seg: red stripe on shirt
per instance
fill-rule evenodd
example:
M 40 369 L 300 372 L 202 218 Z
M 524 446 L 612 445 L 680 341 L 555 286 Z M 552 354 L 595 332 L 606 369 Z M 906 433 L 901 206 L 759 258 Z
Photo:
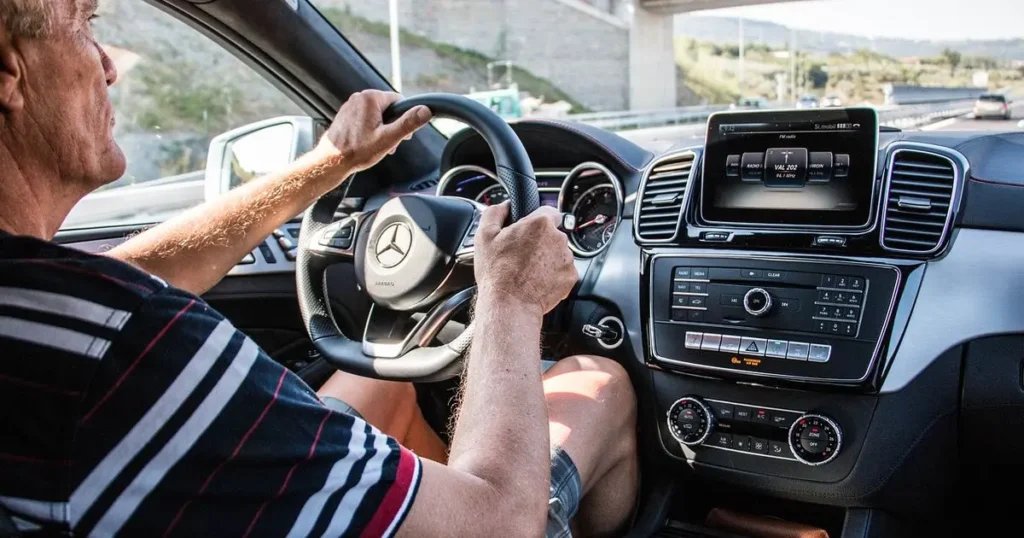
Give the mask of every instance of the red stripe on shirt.
M 361 534 L 362 537 L 376 537 L 383 536 L 395 519 L 401 516 L 400 512 L 404 503 L 410 492 L 415 475 L 416 457 L 413 453 L 402 447 L 400 451 L 400 459 L 395 480 L 391 485 L 370 521 Z
M 270 410 L 278 399 L 281 388 L 289 370 L 284 369 L 280 377 L 274 393 L 271 399 L 265 406 L 262 412 L 239 441 L 231 455 L 219 464 L 210 474 L 204 482 L 198 492 L 191 498 L 183 504 L 172 521 L 163 533 L 164 538 L 169 536 L 191 503 L 193 499 L 204 494 L 215 476 L 230 462 L 236 457 L 254 432 L 263 421 Z
M 34 389 L 44 392 L 72 397 L 80 395 L 81 391 L 73 391 L 46 385 L 5 375 L 0 374 L 0 382 L 4 382 Z
M 141 361 L 173 326 L 192 306 L 196 304 L 196 300 L 192 299 L 185 307 L 180 310 L 150 342 L 108 391 L 95 405 L 89 412 L 85 414 L 79 422 L 79 424 L 85 424 L 119 387 L 132 372 Z
M 33 457 L 4 453 L 0 453 L 0 460 L 22 463 L 51 465 L 64 466 L 70 467 L 71 463 L 71 460 L 58 459 L 50 459 Z
M 262 514 L 271 500 L 275 500 L 279 498 L 284 494 L 291 479 L 299 464 L 297 461 L 289 470 L 282 484 L 279 489 L 273 497 L 264 501 L 252 519 L 242 538 L 248 538 Z M 332 415 L 332 411 L 328 409 L 319 426 L 305 461 L 311 460 L 313 456 L 328 418 Z

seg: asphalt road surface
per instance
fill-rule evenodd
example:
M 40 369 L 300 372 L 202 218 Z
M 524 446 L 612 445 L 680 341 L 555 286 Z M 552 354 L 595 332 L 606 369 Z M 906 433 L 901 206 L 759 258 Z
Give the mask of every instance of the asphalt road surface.
M 1008 120 L 992 118 L 976 119 L 970 114 L 941 121 L 931 125 L 922 127 L 922 130 L 951 131 L 1024 131 L 1024 124 L 1021 123 L 1024 118 L 1024 103 L 1019 102 L 1012 105 L 1012 118 Z

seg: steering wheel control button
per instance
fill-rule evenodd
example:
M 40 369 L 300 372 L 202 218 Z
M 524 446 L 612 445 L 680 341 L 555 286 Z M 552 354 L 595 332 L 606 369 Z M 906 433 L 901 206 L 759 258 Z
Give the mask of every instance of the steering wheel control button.
M 701 348 L 703 333 L 697 332 L 686 332 L 685 337 L 685 349 L 699 349 Z
M 729 353 L 738 353 L 741 343 L 741 338 L 739 337 L 727 335 L 722 335 L 719 351 Z
M 699 445 L 707 440 L 715 424 L 715 419 L 709 408 L 698 398 L 691 396 L 687 396 L 676 401 L 670 408 L 667 415 L 667 425 L 672 436 L 680 443 L 688 446 Z
M 842 444 L 842 435 L 841 430 L 836 422 L 826 416 L 817 414 L 808 414 L 802 416 L 795 421 L 790 428 L 788 437 L 790 450 L 801 463 L 814 466 L 825 464 L 835 459 L 839 454 Z
M 756 317 L 760 317 L 765 315 L 772 309 L 772 298 L 768 291 L 762 288 L 751 288 L 745 295 L 743 301 L 744 308 L 749 315 Z
M 766 351 L 767 343 L 766 339 L 745 338 L 745 337 L 741 339 L 740 348 L 740 353 L 747 355 L 764 356 Z
M 273 264 L 277 263 L 277 260 L 272 249 L 271 250 L 270 245 L 265 242 L 259 245 L 259 249 L 265 261 L 269 264 Z
M 787 354 L 788 342 L 783 340 L 768 340 L 766 352 L 766 357 L 785 358 Z
M 831 352 L 831 346 L 829 345 L 810 344 L 808 355 L 808 359 L 810 362 L 825 363 L 830 360 Z
M 708 351 L 719 351 L 722 335 L 718 334 L 704 334 L 701 346 L 701 350 Z

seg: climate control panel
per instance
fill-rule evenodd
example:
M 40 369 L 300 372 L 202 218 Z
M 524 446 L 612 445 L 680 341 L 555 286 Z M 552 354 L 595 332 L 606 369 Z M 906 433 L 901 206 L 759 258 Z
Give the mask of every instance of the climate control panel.
M 837 457 L 842 447 L 842 430 L 836 421 L 824 415 L 795 410 L 774 408 L 703 398 L 690 395 L 676 400 L 667 413 L 668 429 L 675 440 L 686 446 L 732 451 L 758 456 L 789 460 L 812 466 L 828 464 Z

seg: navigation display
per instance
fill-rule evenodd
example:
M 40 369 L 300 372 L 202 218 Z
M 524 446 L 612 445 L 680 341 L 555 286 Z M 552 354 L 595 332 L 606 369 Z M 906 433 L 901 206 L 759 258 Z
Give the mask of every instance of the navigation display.
M 868 108 L 830 109 L 724 113 L 714 115 L 709 119 L 703 165 L 700 211 L 704 222 L 760 226 L 841 227 L 858 228 L 870 225 L 876 165 L 878 122 L 876 112 Z

